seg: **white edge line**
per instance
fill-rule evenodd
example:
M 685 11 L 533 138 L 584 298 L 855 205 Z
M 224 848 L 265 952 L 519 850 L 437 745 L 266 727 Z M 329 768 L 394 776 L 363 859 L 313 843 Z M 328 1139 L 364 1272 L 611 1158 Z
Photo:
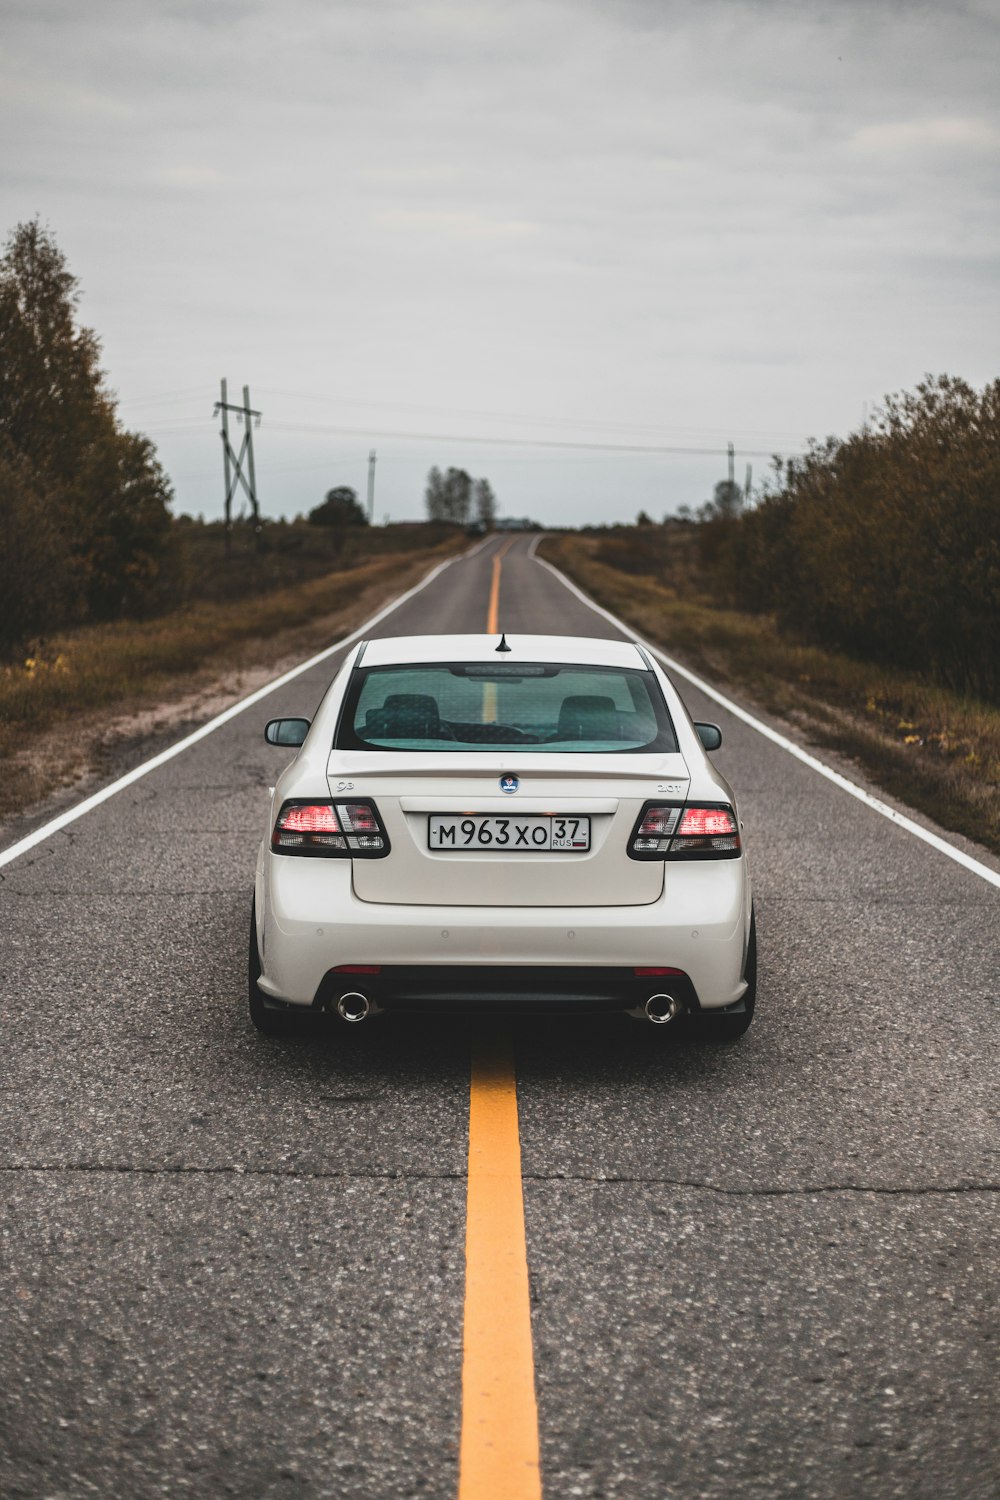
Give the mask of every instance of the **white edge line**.
M 657 657 L 671 672 L 683 678 L 744 723 L 856 799 L 993 886 L 1000 889 L 1000 874 L 880 800 L 742 708 L 665 652 L 647 642 L 622 621 L 592 600 L 558 568 L 536 554 L 541 535 L 532 542 L 528 555 L 555 575 L 578 599 L 621 631 L 630 639 Z
M 485 542 L 458 557 L 449 558 L 434 566 L 420 582 L 393 600 L 352 632 L 233 705 L 188 735 L 50 821 L 0 853 L 0 868 L 4 867 L 205 738 L 225 724 L 278 689 L 352 643 L 430 584 L 437 576 L 454 562 L 473 556 Z

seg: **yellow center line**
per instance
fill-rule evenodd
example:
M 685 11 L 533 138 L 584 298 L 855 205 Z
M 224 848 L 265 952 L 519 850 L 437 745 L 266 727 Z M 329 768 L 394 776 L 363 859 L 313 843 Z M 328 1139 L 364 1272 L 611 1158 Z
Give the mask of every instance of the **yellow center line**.
M 458 1500 L 541 1500 L 541 1483 L 515 1077 L 510 1040 L 508 1036 L 477 1045 L 473 1055 L 470 1098 L 462 1427 Z
M 507 1034 L 477 1043 L 473 1051 L 470 1090 L 462 1410 L 458 1500 L 541 1500 L 538 1433 L 515 1074 L 511 1041 Z M 486 633 L 497 633 L 501 558 L 516 539 L 510 539 L 494 557 Z
M 486 630 L 487 634 L 499 633 L 499 603 L 501 572 L 501 560 L 515 543 L 518 538 L 514 537 L 508 539 L 494 555 L 492 561 L 492 574 L 487 617 Z
M 487 615 L 486 634 L 492 634 L 498 633 L 499 594 L 501 574 L 501 557 L 499 553 L 492 558 L 492 576 Z
M 499 634 L 499 600 L 502 565 L 501 560 L 517 538 L 509 538 L 492 558 L 492 575 L 487 614 L 486 634 Z M 495 721 L 497 713 L 497 695 L 495 683 L 485 683 L 483 690 L 483 702 L 482 719 L 484 723 L 491 723 Z

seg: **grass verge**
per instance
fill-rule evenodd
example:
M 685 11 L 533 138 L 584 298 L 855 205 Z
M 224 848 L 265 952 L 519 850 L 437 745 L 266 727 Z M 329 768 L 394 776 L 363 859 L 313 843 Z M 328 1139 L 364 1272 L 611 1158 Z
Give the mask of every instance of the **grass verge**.
M 567 536 L 545 540 L 540 553 L 573 578 L 591 596 L 651 640 L 715 682 L 745 691 L 765 708 L 797 725 L 813 742 L 835 750 L 860 764 L 879 786 L 938 822 L 1000 854 L 1000 708 L 956 694 L 917 677 L 852 659 L 837 652 L 798 643 L 780 634 L 772 618 L 716 607 L 703 596 L 682 594 L 654 577 L 626 573 L 595 556 L 601 544 L 594 538 Z
M 225 602 L 200 602 L 147 622 L 122 621 L 55 634 L 21 662 L 0 669 L 0 818 L 23 812 L 58 789 L 128 759 L 129 742 L 142 743 L 160 731 L 208 717 L 287 666 L 315 652 L 362 622 L 383 604 L 416 582 L 433 564 L 467 548 L 466 538 L 454 535 L 432 548 L 389 555 L 255 597 Z

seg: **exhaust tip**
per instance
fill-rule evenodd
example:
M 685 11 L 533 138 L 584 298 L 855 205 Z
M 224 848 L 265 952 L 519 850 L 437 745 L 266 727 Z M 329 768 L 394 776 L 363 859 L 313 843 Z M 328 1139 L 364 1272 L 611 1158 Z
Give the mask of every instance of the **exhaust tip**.
M 680 1015 L 683 1009 L 681 1002 L 676 997 L 666 994 L 654 994 L 647 999 L 644 1008 L 645 1014 L 654 1025 L 666 1025 Z
M 370 1012 L 371 1006 L 367 997 L 359 992 L 346 992 L 337 1000 L 336 1007 L 338 1015 L 347 1022 L 355 1023 L 365 1020 Z

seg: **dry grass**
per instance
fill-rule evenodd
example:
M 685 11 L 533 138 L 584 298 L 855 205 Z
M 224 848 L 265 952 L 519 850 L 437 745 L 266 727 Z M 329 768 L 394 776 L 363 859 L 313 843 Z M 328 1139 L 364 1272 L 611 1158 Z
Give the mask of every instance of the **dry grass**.
M 748 691 L 763 706 L 797 723 L 811 739 L 857 760 L 880 786 L 928 814 L 943 826 L 964 834 L 1000 854 L 1000 709 L 901 672 L 860 662 L 835 652 L 800 644 L 780 634 L 771 618 L 718 608 L 703 596 L 693 596 L 655 578 L 622 571 L 596 556 L 601 544 L 597 539 L 571 536 L 545 541 L 542 552 L 598 600 L 650 639 L 714 681 Z
M 466 548 L 467 540 L 456 536 L 432 548 L 392 555 L 254 598 L 222 603 L 200 603 L 147 622 L 124 621 L 62 633 L 37 646 L 22 662 L 0 669 L 0 816 L 22 811 L 62 785 L 84 778 L 109 757 L 109 744 L 116 746 L 112 761 L 123 759 L 123 743 L 131 736 L 138 740 L 164 724 L 204 719 L 248 690 L 247 673 L 266 681 L 276 667 L 304 658 L 360 623 L 384 602 L 418 580 L 433 563 Z

